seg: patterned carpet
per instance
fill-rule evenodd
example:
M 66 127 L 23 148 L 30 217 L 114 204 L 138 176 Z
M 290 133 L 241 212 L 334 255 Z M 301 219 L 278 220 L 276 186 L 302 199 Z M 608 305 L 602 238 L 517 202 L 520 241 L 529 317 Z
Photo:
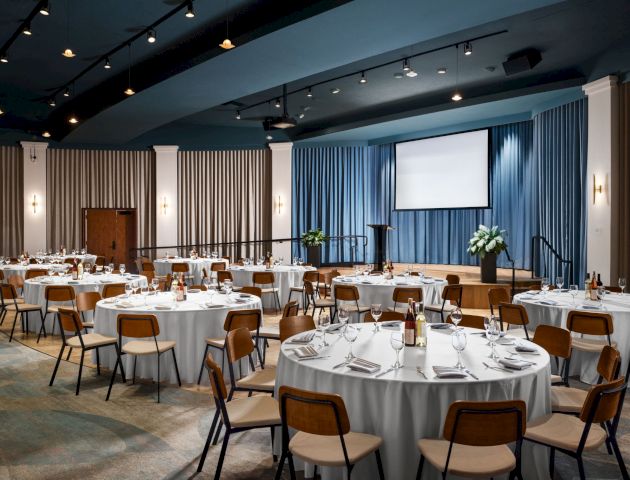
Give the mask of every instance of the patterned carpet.
M 110 402 L 104 402 L 108 384 L 108 375 L 98 377 L 94 368 L 84 368 L 81 394 L 77 398 L 74 394 L 77 364 L 62 362 L 54 387 L 47 387 L 55 358 L 14 341 L 10 344 L 5 334 L 0 334 L 0 421 L 2 432 L 0 436 L 0 479 L 158 479 L 213 478 L 219 446 L 211 448 L 203 472 L 197 476 L 196 467 L 213 412 L 207 391 L 196 391 L 196 387 L 182 388 L 167 387 L 162 390 L 162 404 L 155 403 L 155 385 L 147 384 L 126 385 L 116 384 Z M 236 435 L 231 439 L 222 479 L 270 479 L 276 474 L 271 455 L 269 434 L 266 429 L 260 432 L 248 432 Z M 621 478 L 615 459 L 602 448 L 587 455 L 586 470 L 588 478 L 613 479 Z M 556 458 L 556 478 L 564 480 L 578 478 L 575 462 L 560 454 Z M 630 409 L 625 406 L 619 439 L 625 457 L 630 457 Z

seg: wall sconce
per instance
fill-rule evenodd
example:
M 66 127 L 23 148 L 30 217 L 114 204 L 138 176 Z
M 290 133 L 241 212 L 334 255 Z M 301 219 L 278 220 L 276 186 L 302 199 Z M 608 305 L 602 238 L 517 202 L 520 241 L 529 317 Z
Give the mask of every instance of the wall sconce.
M 281 214 L 281 210 L 284 205 L 281 200 L 281 196 L 279 194 L 276 199 L 275 197 L 274 200 L 274 212 L 278 213 L 276 214 Z
M 33 194 L 33 201 L 31 204 L 33 208 L 33 213 L 35 214 L 37 213 L 37 209 L 38 205 L 37 198 L 36 194 Z
M 605 183 L 603 186 L 601 183 L 597 183 L 596 175 L 594 173 L 593 176 L 593 204 L 596 204 L 597 194 L 602 194 L 606 191 L 608 179 L 608 175 L 606 175 L 605 179 Z
M 165 215 L 167 214 L 167 210 L 168 206 L 166 196 L 163 196 L 162 201 L 162 202 L 160 205 L 160 209 L 162 210 L 162 214 Z

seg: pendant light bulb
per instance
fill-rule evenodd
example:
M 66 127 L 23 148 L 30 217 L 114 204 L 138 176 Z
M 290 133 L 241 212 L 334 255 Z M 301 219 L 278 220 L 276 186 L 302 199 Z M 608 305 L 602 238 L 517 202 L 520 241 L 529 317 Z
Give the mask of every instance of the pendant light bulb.
M 0 115 L 3 115 L 5 113 L 3 109 L 2 108 L 1 106 L 0 109 Z
M 48 1 L 46 1 L 39 11 L 40 14 L 46 16 L 50 15 L 50 6 Z
M 229 38 L 227 38 L 220 44 L 219 45 L 220 47 L 227 50 L 234 48 L 235 46 L 231 41 Z
M 71 48 L 66 48 L 62 54 L 64 57 L 69 58 L 74 58 L 76 55 Z
M 127 96 L 131 96 L 135 94 L 135 91 L 130 87 L 128 87 L 124 92 Z
M 76 116 L 72 115 L 68 120 L 69 123 L 74 125 L 78 123 L 78 118 L 77 120 Z
M 195 14 L 192 0 L 188 3 L 187 10 L 185 16 L 188 18 L 194 18 L 195 16 Z
M 361 75 L 361 77 L 359 81 L 360 84 L 366 84 L 368 81 L 365 75 L 365 72 L 362 72 Z
M 51 136 L 50 132 L 46 131 L 45 130 L 42 134 L 43 137 L 46 138 L 50 138 Z
M 274 105 L 276 108 L 280 108 L 281 106 L 280 100 L 281 99 L 277 98 Z
M 457 91 L 452 95 L 451 100 L 458 102 L 456 101 L 461 101 L 463 98 L 461 94 Z
M 29 23 L 27 23 L 22 31 L 23 34 L 29 36 L 33 35 L 32 34 L 30 21 Z
M 411 70 L 408 59 L 405 59 L 403 62 L 403 69 L 402 67 L 403 72 L 407 72 Z
M 105 70 L 106 69 L 111 69 L 111 65 L 109 57 L 106 57 L 104 65 Z
M 266 140 L 271 141 L 273 139 L 272 135 L 268 134 L 266 136 Z
M 149 30 L 147 33 L 147 42 L 152 44 L 156 42 L 157 39 L 156 34 L 154 30 Z

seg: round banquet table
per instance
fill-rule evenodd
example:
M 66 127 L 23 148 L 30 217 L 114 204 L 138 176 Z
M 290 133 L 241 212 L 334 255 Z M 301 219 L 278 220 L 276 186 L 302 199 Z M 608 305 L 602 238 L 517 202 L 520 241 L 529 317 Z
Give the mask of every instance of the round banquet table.
M 527 311 L 530 324 L 529 329 L 533 331 L 540 324 L 546 324 L 566 328 L 566 322 L 569 310 L 578 310 L 609 313 L 612 317 L 614 330 L 610 340 L 617 342 L 617 348 L 620 352 L 622 361 L 621 371 L 625 373 L 630 357 L 630 294 L 621 295 L 614 293 L 607 294 L 604 299 L 601 308 L 598 301 L 585 300 L 585 291 L 578 291 L 573 304 L 573 297 L 567 292 L 550 291 L 545 294 L 538 291 L 531 291 L 514 296 L 514 303 L 522 304 Z M 593 353 L 574 350 L 571 355 L 570 370 L 570 375 L 578 375 L 583 383 L 596 384 L 598 379 L 598 374 L 596 368 L 599 356 L 597 353 Z
M 386 479 L 415 479 L 420 456 L 415 444 L 419 438 L 440 438 L 449 405 L 457 400 L 490 401 L 521 399 L 527 403 L 527 419 L 531 420 L 551 412 L 550 391 L 550 364 L 548 354 L 540 348 L 535 365 L 512 373 L 484 368 L 482 361 L 493 363 L 488 357 L 490 350 L 485 339 L 477 334 L 478 330 L 466 329 L 469 343 L 462 355 L 463 363 L 480 379 L 437 379 L 433 373 L 432 366 L 453 366 L 456 362 L 456 353 L 451 345 L 450 330 L 428 330 L 428 349 L 406 348 L 401 352 L 402 368 L 388 373 L 378 378 L 373 374 L 354 372 L 345 366 L 335 369 L 331 368 L 342 362 L 348 351 L 348 343 L 339 335 L 326 334 L 329 345 L 321 350 L 322 359 L 298 361 L 291 349 L 296 347 L 286 342 L 282 346 L 276 376 L 276 397 L 279 386 L 284 385 L 321 392 L 335 393 L 342 396 L 347 407 L 352 431 L 375 434 L 384 438 L 381 452 Z M 375 334 L 371 326 L 363 325 L 353 346 L 355 356 L 380 364 L 382 372 L 387 370 L 396 358 L 389 339 L 393 330 L 383 328 Z M 523 478 L 547 478 L 548 452 L 546 448 L 523 442 Z M 374 458 L 370 456 L 355 465 L 353 477 L 364 479 L 378 479 Z M 342 478 L 342 469 L 323 468 L 322 478 Z M 422 478 L 439 478 L 440 474 L 426 462 Z M 497 353 L 503 357 L 511 346 L 497 345 Z M 416 372 L 417 365 L 423 368 L 428 380 Z M 280 453 L 280 442 L 276 441 L 276 453 Z M 312 466 L 306 465 L 307 470 L 312 470 Z
M 229 264 L 227 260 L 219 258 L 215 259 L 209 258 L 199 258 L 195 259 L 187 258 L 178 258 L 166 259 L 156 259 L 154 263 L 156 274 L 162 276 L 166 275 L 172 272 L 172 263 L 187 263 L 189 266 L 189 273 L 193 278 L 193 283 L 200 286 L 203 275 L 202 269 L 205 268 L 208 274 L 211 275 L 211 266 L 213 263 L 222 262 Z
M 27 265 L 11 264 L 0 266 L 0 270 L 4 273 L 5 280 L 14 275 L 18 275 L 25 279 L 27 270 L 40 269 L 47 269 L 51 267 L 59 268 L 61 266 L 58 264 L 31 264 Z
M 317 270 L 313 267 L 309 267 L 288 265 L 277 265 L 268 270 L 263 266 L 233 266 L 229 269 L 232 274 L 235 286 L 253 286 L 253 272 L 273 272 L 275 276 L 275 283 L 274 287 L 278 288 L 278 292 L 280 308 L 287 302 L 291 287 L 303 287 L 303 273 L 310 270 Z M 263 297 L 263 306 L 266 308 L 278 308 L 273 296 L 269 294 Z M 294 295 L 292 299 L 302 303 L 302 295 Z
M 97 257 L 96 255 L 87 253 L 88 254 L 78 254 L 74 255 L 70 254 L 60 256 L 54 258 L 59 258 L 62 262 L 66 260 L 67 259 L 75 259 L 75 258 L 85 263 L 89 263 L 93 265 L 95 264 Z
M 398 287 L 403 288 L 422 288 L 424 304 L 432 304 L 441 303 L 441 294 L 443 289 L 447 282 L 441 279 L 422 279 L 419 277 L 411 276 L 407 278 L 400 276 L 396 276 L 391 280 L 385 279 L 383 275 L 370 275 L 366 276 L 339 276 L 333 279 L 333 284 L 349 285 L 353 285 L 357 287 L 360 298 L 359 304 L 368 306 L 374 304 L 381 304 L 383 309 L 394 307 L 393 294 L 394 289 Z M 406 307 L 407 304 L 398 302 L 398 307 Z
M 117 316 L 121 313 L 156 315 L 160 330 L 157 340 L 170 340 L 176 342 L 175 352 L 182 383 L 193 383 L 197 381 L 206 346 L 205 338 L 222 338 L 226 335 L 223 326 L 228 311 L 243 309 L 261 309 L 260 297 L 232 293 L 229 297 L 223 294 L 189 293 L 186 302 L 174 302 L 171 292 L 147 296 L 147 306 L 143 299 L 133 295 L 130 301 L 119 299 L 106 299 L 97 303 L 94 332 L 117 338 Z M 141 378 L 157 378 L 157 366 L 155 355 L 137 359 L 137 376 Z M 177 382 L 171 355 L 163 355 L 160 361 L 161 379 L 173 383 Z M 116 359 L 115 349 L 101 349 L 100 356 L 101 364 L 113 370 Z M 125 372 L 132 372 L 134 358 L 130 355 L 122 355 Z M 248 372 L 246 362 L 241 362 L 242 373 Z M 218 356 L 219 362 L 221 353 L 211 347 L 210 352 Z M 208 377 L 204 375 L 201 381 L 209 385 Z M 227 379 L 228 369 L 226 365 L 225 372 Z M 171 310 L 160 310 L 170 306 Z M 123 344 L 130 340 L 123 338 Z
M 24 284 L 24 291 L 23 296 L 26 303 L 40 305 L 44 313 L 46 304 L 45 293 L 46 287 L 52 285 L 68 285 L 72 286 L 76 294 L 86 291 L 97 291 L 102 294 L 105 284 L 123 283 L 127 283 L 138 280 L 140 288 L 148 286 L 147 280 L 145 276 L 127 274 L 123 275 L 113 274 L 85 274 L 82 280 L 73 281 L 69 275 L 61 277 L 56 276 L 54 277 L 43 276 L 32 279 L 26 280 Z M 55 320 L 55 315 L 46 315 L 46 331 L 51 333 L 53 323 Z M 29 331 L 39 332 L 42 323 L 38 320 L 29 322 Z M 56 302 L 51 305 L 71 305 L 71 302 Z M 54 329 L 58 332 L 58 327 Z

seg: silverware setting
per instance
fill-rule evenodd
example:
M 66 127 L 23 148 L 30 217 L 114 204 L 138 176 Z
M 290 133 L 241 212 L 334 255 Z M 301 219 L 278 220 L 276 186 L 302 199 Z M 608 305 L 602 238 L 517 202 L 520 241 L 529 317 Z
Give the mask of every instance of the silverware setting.
M 476 380 L 479 380 L 479 378 L 468 369 L 464 369 L 465 372 L 470 376 Z
M 350 362 L 348 361 L 344 361 L 338 364 L 333 366 L 332 369 L 336 369 L 346 365 Z
M 396 370 L 392 367 L 388 369 L 375 375 L 374 378 L 377 378 L 382 376 L 394 370 Z
M 490 365 L 485 362 L 482 362 L 483 364 L 486 368 L 495 370 L 499 371 L 503 371 L 511 373 L 514 373 L 512 369 L 511 371 L 510 369 L 498 366 L 494 366 Z
M 305 361 L 319 359 L 325 359 L 330 357 L 330 355 L 326 355 L 328 356 L 318 356 L 302 358 L 299 358 L 298 361 Z
M 428 380 L 428 378 L 422 369 L 423 368 L 417 367 L 416 368 L 417 373 L 421 375 L 426 379 Z

